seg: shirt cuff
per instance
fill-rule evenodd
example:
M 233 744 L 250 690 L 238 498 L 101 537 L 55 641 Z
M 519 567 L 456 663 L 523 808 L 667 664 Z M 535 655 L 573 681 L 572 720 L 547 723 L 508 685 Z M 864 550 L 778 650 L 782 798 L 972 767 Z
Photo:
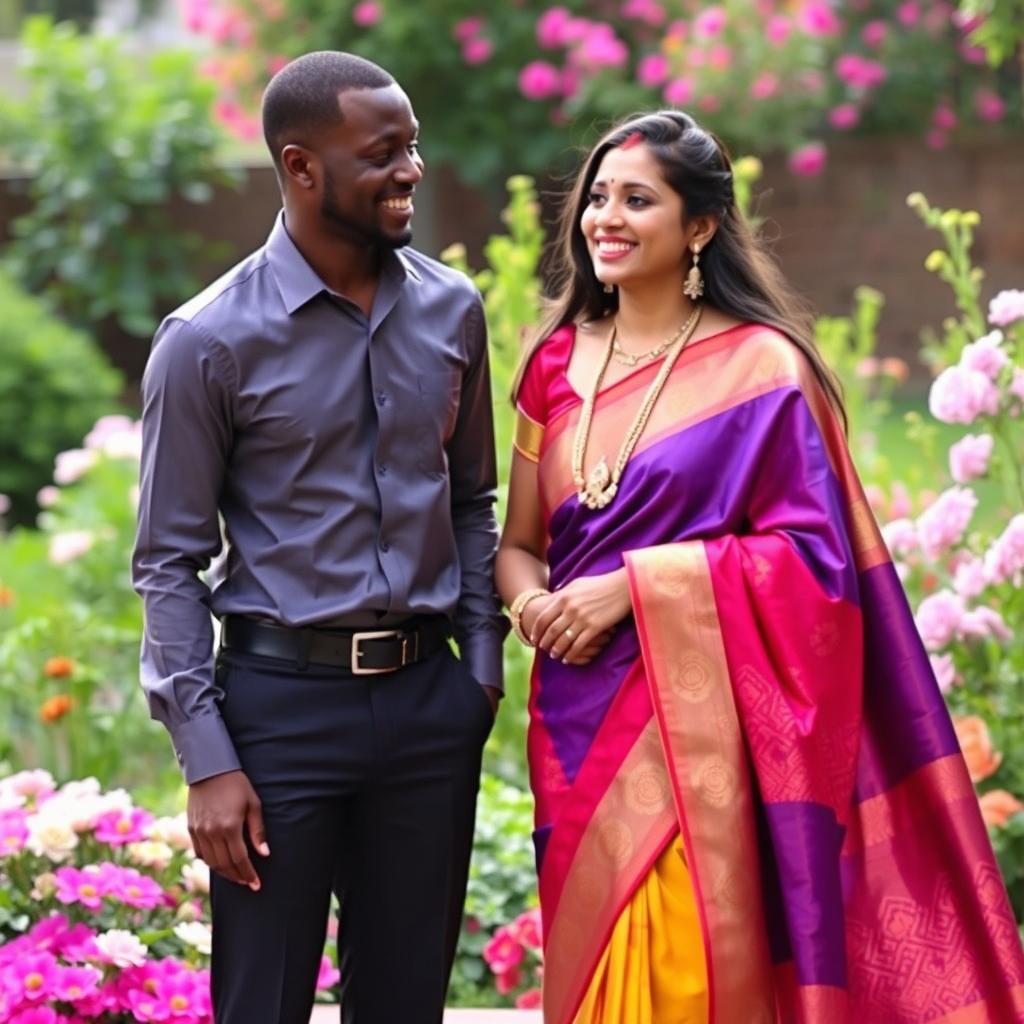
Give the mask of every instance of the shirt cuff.
M 241 765 L 222 717 L 216 713 L 209 713 L 181 723 L 171 729 L 171 739 L 186 782 L 190 785 L 216 775 L 241 769 Z
M 502 653 L 502 640 L 498 636 L 485 634 L 467 638 L 460 646 L 460 657 L 478 683 L 492 687 L 504 693 L 504 679 Z

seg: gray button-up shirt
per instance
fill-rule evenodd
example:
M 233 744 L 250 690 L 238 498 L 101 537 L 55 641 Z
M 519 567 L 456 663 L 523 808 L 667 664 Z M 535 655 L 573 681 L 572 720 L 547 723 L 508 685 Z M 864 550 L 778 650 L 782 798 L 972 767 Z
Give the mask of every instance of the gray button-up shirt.
M 166 724 L 188 783 L 240 767 L 217 706 L 211 614 L 248 614 L 291 626 L 324 625 L 376 626 L 425 612 L 449 615 L 462 656 L 479 682 L 501 687 L 501 644 L 505 629 L 493 583 L 496 475 L 485 324 L 479 296 L 466 277 L 411 249 L 387 253 L 369 319 L 346 298 L 330 292 L 291 241 L 280 215 L 265 246 L 165 319 L 158 331 L 144 377 L 143 445 L 138 534 L 133 560 L 133 581 L 145 604 L 142 679 L 153 717 Z M 221 513 L 227 546 L 209 587 L 199 576 L 222 550 Z

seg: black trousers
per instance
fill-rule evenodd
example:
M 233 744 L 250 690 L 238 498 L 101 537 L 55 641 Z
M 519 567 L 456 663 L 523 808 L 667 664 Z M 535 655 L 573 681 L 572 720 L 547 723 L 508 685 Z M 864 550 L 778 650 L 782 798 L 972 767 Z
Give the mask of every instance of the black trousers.
M 221 650 L 217 677 L 226 694 L 220 708 L 245 771 L 260 798 L 271 856 L 250 855 L 263 883 L 258 893 L 213 875 L 211 891 L 213 919 L 212 989 L 216 1024 L 308 1024 L 333 888 L 342 904 L 338 942 L 343 1024 L 439 1024 L 459 930 L 472 841 L 482 748 L 493 719 L 486 693 L 446 648 L 430 658 L 386 675 L 360 676 L 313 665 L 301 671 L 289 662 Z

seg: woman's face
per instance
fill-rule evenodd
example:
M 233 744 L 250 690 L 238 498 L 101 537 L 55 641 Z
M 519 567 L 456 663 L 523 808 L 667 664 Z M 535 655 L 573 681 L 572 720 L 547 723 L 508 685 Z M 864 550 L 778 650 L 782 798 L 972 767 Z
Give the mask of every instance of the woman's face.
M 589 192 L 580 225 L 590 253 L 596 276 L 602 283 L 623 286 L 664 282 L 666 287 L 681 288 L 692 259 L 688 250 L 689 237 L 693 232 L 685 229 L 682 197 L 666 182 L 657 160 L 645 143 L 609 150 L 602 159 Z

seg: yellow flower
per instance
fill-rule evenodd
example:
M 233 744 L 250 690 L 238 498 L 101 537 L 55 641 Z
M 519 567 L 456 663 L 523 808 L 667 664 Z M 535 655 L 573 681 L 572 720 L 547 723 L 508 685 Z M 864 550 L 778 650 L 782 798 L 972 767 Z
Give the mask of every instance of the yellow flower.
M 925 261 L 925 267 L 928 271 L 935 272 L 939 272 L 946 266 L 948 259 L 946 252 L 942 250 L 937 249 L 930 252 Z

